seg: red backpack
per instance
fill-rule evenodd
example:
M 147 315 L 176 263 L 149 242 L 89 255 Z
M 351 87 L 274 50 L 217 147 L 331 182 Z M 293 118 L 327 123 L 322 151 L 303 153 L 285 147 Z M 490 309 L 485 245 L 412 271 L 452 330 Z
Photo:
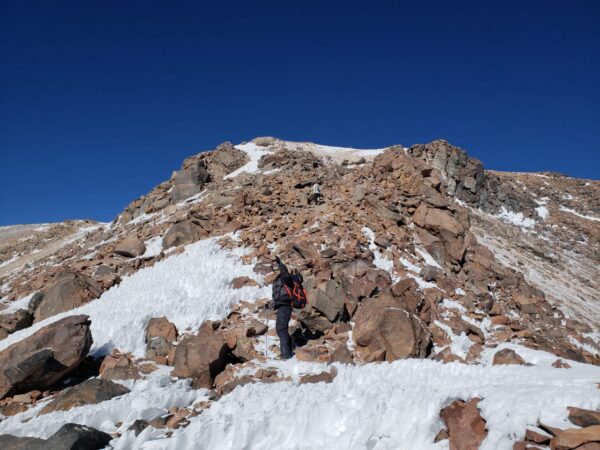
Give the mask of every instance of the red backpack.
M 307 297 L 306 292 L 299 280 L 294 280 L 292 289 L 285 285 L 283 286 L 286 292 L 291 299 L 291 306 L 296 309 L 301 309 L 305 308 L 307 301 Z

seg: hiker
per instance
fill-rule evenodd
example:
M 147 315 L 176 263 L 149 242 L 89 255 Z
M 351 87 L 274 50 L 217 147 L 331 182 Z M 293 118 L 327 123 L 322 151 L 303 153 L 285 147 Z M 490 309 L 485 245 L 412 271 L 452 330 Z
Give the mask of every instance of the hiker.
M 312 186 L 311 193 L 308 198 L 308 204 L 311 205 L 317 205 L 320 203 L 321 197 L 320 187 L 318 183 L 316 183 Z
M 293 356 L 292 345 L 292 338 L 289 333 L 288 328 L 291 317 L 292 307 L 301 308 L 305 306 L 306 302 L 306 294 L 302 286 L 303 277 L 297 270 L 293 270 L 291 274 L 287 268 L 277 256 L 275 270 L 279 270 L 279 274 L 273 283 L 273 306 L 277 313 L 276 320 L 276 331 L 280 341 L 281 359 L 288 359 Z

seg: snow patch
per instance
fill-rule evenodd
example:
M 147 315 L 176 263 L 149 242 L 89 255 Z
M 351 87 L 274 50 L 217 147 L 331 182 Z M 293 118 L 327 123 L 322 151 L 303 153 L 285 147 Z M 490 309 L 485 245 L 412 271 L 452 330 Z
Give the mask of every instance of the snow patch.
M 271 152 L 262 147 L 251 142 L 244 144 L 236 145 L 235 148 L 241 150 L 247 154 L 250 159 L 250 161 L 243 166 L 232 172 L 224 177 L 224 179 L 230 179 L 235 177 L 242 173 L 249 173 L 253 174 L 258 172 L 258 163 L 261 157 Z
M 496 216 L 506 223 L 508 223 L 525 228 L 531 228 L 535 226 L 535 220 L 529 218 L 525 218 L 522 212 L 515 213 L 515 212 L 507 210 L 503 205 L 500 212 Z
M 239 275 L 261 280 L 249 265 L 242 264 L 239 257 L 245 252 L 239 249 L 232 251 L 222 249 L 217 242 L 219 238 L 212 238 L 188 245 L 182 254 L 172 256 L 127 277 L 118 285 L 103 293 L 101 297 L 79 308 L 56 315 L 10 335 L 0 342 L 0 351 L 63 317 L 79 314 L 89 314 L 92 323 L 91 327 L 94 343 L 91 352 L 96 355 L 108 353 L 114 348 L 142 357 L 145 351 L 144 334 L 145 327 L 150 318 L 165 316 L 181 331 L 198 329 L 204 320 L 226 317 L 230 305 L 243 300 L 250 301 L 270 296 L 270 288 L 245 287 L 237 290 L 230 287 L 231 280 Z
M 572 209 L 564 207 L 565 206 L 561 206 L 558 208 L 562 211 L 567 212 L 584 219 L 592 221 L 596 221 L 600 222 L 600 218 L 592 216 L 585 215 L 578 212 Z

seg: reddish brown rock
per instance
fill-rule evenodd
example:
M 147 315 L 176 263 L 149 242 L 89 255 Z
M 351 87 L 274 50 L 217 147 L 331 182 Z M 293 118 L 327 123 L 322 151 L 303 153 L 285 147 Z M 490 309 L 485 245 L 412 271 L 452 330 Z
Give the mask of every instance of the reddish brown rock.
M 300 379 L 300 384 L 306 384 L 323 382 L 327 383 L 331 383 L 337 375 L 337 370 L 333 367 L 329 372 L 325 371 L 318 374 L 309 374 L 303 375 Z
M 126 387 L 108 380 L 92 378 L 80 384 L 67 389 L 58 394 L 55 399 L 48 403 L 42 410 L 40 414 L 44 414 L 56 411 L 66 410 L 83 405 L 96 404 L 130 392 Z
M 243 287 L 250 286 L 258 286 L 258 283 L 254 280 L 246 276 L 241 276 L 232 280 L 231 285 L 234 289 L 239 289 Z
M 586 427 L 594 425 L 600 425 L 600 411 L 597 411 L 582 409 L 575 407 L 568 407 L 569 414 L 568 419 L 574 424 L 581 427 Z
M 148 343 L 154 338 L 159 337 L 163 338 L 169 343 L 175 342 L 177 340 L 178 334 L 176 326 L 165 317 L 151 318 L 146 327 L 145 341 Z
M 481 399 L 475 398 L 466 403 L 460 400 L 456 400 L 446 407 L 441 410 L 440 416 L 445 423 L 448 431 L 450 450 L 477 450 L 487 435 L 486 424 L 485 420 L 481 418 L 477 405 Z
M 554 450 L 568 450 L 578 448 L 584 444 L 591 443 L 600 442 L 600 424 L 578 429 L 568 429 L 564 430 L 551 440 L 550 447 Z
M 382 360 L 391 361 L 404 358 L 413 357 L 424 358 L 427 354 L 427 350 L 432 337 L 428 330 L 421 320 L 403 308 L 398 301 L 390 297 L 381 297 L 362 302 L 354 317 L 355 324 L 352 336 L 357 345 L 356 350 L 366 361 Z
M 493 365 L 510 365 L 512 364 L 525 365 L 526 361 L 521 357 L 512 349 L 502 349 L 494 354 Z
M 201 387 L 211 388 L 215 377 L 225 368 L 227 356 L 229 352 L 229 348 L 223 339 L 218 335 L 201 331 L 198 335 L 191 335 L 185 336 L 177 346 L 175 354 L 172 376 L 187 378 L 194 378 L 194 386 Z

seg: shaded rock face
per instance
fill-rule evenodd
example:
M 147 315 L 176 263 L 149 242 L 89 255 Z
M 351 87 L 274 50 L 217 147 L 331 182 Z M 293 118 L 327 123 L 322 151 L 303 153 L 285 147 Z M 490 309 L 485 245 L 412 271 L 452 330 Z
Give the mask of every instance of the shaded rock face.
M 446 425 L 448 432 L 449 446 L 450 450 L 477 450 L 487 435 L 486 422 L 481 417 L 477 405 L 480 399 L 475 398 L 466 403 L 460 400 L 456 400 L 446 407 L 441 410 L 440 416 Z
M 98 450 L 106 448 L 112 439 L 110 435 L 91 427 L 72 423 L 67 423 L 61 427 L 58 431 L 49 438 L 45 440 L 31 437 L 17 437 L 9 435 L 0 435 L 0 447 L 4 450 Z
M 34 313 L 34 321 L 36 322 L 60 313 L 79 307 L 100 296 L 102 292 L 101 286 L 91 278 L 85 275 L 75 272 L 68 271 L 60 273 L 53 285 L 48 288 L 44 294 Z
M 568 407 L 569 414 L 568 419 L 574 424 L 582 427 L 586 427 L 594 425 L 600 425 L 600 411 L 587 410 L 579 408 L 573 407 Z
M 79 385 L 69 388 L 57 395 L 57 397 L 49 403 L 42 409 L 41 414 L 44 414 L 55 411 L 66 410 L 83 405 L 96 404 L 101 402 L 131 392 L 126 387 L 108 380 L 94 378 L 85 381 Z
M 354 318 L 355 325 L 352 336 L 357 346 L 357 351 L 365 361 L 376 361 L 381 360 L 390 361 L 412 357 L 425 358 L 431 341 L 431 336 L 425 324 L 417 317 L 409 312 L 395 299 L 388 297 L 382 297 L 364 301 L 358 309 Z
M 92 344 L 89 317 L 84 315 L 77 315 L 64 318 L 45 327 L 30 336 L 0 352 L 0 399 L 8 395 L 27 392 L 36 389 L 43 390 L 47 389 L 64 376 L 75 369 L 85 358 Z
M 203 326 L 198 335 L 191 335 L 185 336 L 177 346 L 174 359 L 174 369 L 171 376 L 186 378 L 194 378 L 194 387 L 202 387 L 211 388 L 217 375 L 224 370 L 229 350 L 227 344 L 221 336 L 213 333 L 212 329 L 207 326 Z
M 164 317 L 152 318 L 148 323 L 146 330 L 145 340 L 147 348 L 146 353 L 146 357 L 162 363 L 166 362 L 166 360 L 172 348 L 172 343 L 176 341 L 178 336 L 177 329 L 174 324 L 169 321 Z

